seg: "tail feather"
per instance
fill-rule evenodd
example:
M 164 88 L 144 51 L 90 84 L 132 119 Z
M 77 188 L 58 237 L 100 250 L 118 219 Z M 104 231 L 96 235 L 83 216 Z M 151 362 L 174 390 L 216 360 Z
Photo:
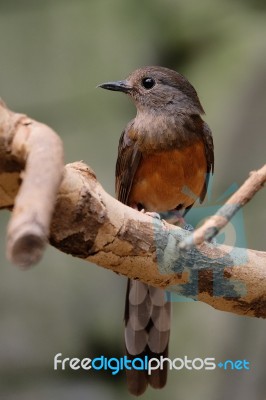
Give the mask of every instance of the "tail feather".
M 145 329 L 148 324 L 151 317 L 152 309 L 152 304 L 149 296 L 147 293 L 147 295 L 142 302 L 142 303 L 136 305 L 132 305 L 129 301 L 128 307 L 129 309 L 129 313 L 128 324 L 130 324 L 135 331 L 139 331 L 140 330 Z
M 160 306 L 153 306 L 152 309 L 151 315 L 151 319 L 156 328 L 161 331 L 168 331 L 170 330 L 171 318 L 171 306 L 170 302 L 166 302 L 163 306 L 159 307 Z
M 131 327 L 130 323 L 128 323 L 125 328 L 125 342 L 126 348 L 129 354 L 133 356 L 136 356 L 144 352 L 148 342 L 148 334 L 146 330 L 145 329 L 136 331 Z
M 138 396 L 142 395 L 145 391 L 148 385 L 148 376 L 145 370 L 126 370 L 127 384 L 128 389 L 130 393 L 136 396 Z M 128 359 L 134 360 L 135 356 L 132 356 L 127 352 Z
M 159 354 L 163 354 L 165 350 L 167 347 L 169 340 L 169 336 L 170 332 L 168 331 L 162 331 L 158 330 L 153 324 L 149 332 L 148 339 L 148 346 L 152 353 Z
M 145 357 L 159 359 L 168 355 L 168 346 L 170 331 L 170 302 L 167 301 L 163 290 L 146 285 L 139 281 L 128 280 L 125 314 L 125 338 L 126 350 L 128 358 L 132 360 L 136 357 L 140 358 L 144 360 Z M 132 369 L 127 371 L 127 383 L 130 393 L 137 395 L 142 394 L 146 389 L 148 384 L 155 388 L 161 388 L 166 384 L 167 376 L 167 365 L 164 365 L 163 369 L 155 369 L 149 376 L 147 371 Z

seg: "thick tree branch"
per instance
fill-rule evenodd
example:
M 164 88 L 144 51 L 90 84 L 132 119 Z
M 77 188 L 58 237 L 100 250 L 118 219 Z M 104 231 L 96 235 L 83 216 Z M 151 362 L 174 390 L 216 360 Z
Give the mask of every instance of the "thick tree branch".
M 196 245 L 200 245 L 206 240 L 211 241 L 227 224 L 240 208 L 242 207 L 253 198 L 256 193 L 263 187 L 266 181 L 266 164 L 257 171 L 252 171 L 248 179 L 244 183 L 229 199 L 218 211 L 216 214 L 207 219 L 203 225 L 196 230 L 179 245 L 180 249 L 187 250 L 192 249 Z
M 1 153 L 0 171 L 1 175 L 0 184 L 0 207 L 14 207 L 8 228 L 7 241 L 7 256 L 13 263 L 23 266 L 38 262 L 42 255 L 48 237 L 50 224 L 58 190 L 63 176 L 63 148 L 60 138 L 48 127 L 21 114 L 11 113 L 2 102 L 0 108 L 0 149 Z M 21 178 L 22 182 L 18 193 L 18 183 Z M 19 177 L 18 172 L 23 168 L 23 172 Z
M 180 251 L 178 244 L 188 236 L 189 232 L 138 212 L 120 203 L 105 192 L 98 182 L 92 170 L 83 163 L 76 163 L 65 166 L 64 178 L 59 190 L 50 228 L 50 243 L 62 251 L 92 262 L 129 277 L 139 279 L 145 282 L 197 300 L 203 301 L 218 309 L 249 316 L 266 317 L 266 253 L 252 250 L 241 249 L 204 243 L 188 251 Z M 12 125 L 14 114 L 10 113 L 3 120 L 0 109 L 0 160 L 0 207 L 12 207 L 19 187 L 18 175 L 24 168 L 23 157 L 11 150 L 17 135 L 20 131 L 19 124 Z M 49 197 L 46 191 L 42 193 L 42 199 L 38 198 L 44 209 L 46 203 L 51 201 L 50 197 L 53 192 L 49 189 Z M 32 264 L 31 250 L 28 246 L 25 256 L 23 264 Z M 36 181 L 33 180 L 27 191 L 35 193 Z M 30 167 L 28 163 L 23 175 L 24 183 Z M 11 132 L 9 140 L 4 139 L 7 132 Z M 31 210 L 25 209 L 26 216 L 31 214 Z M 49 129 L 40 124 L 40 129 Z M 42 169 L 48 163 L 45 159 Z M 61 180 L 57 176 L 56 183 Z M 49 158 L 52 150 L 49 148 Z M 37 213 L 34 218 L 40 218 Z M 34 208 L 36 199 L 32 204 Z

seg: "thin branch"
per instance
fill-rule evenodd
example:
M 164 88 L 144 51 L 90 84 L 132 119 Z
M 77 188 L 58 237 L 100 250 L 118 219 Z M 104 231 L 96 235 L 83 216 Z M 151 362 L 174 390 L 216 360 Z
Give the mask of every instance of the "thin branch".
M 266 317 L 266 253 L 253 250 L 242 249 L 205 243 L 188 251 L 180 251 L 178 244 L 189 235 L 188 231 L 173 226 L 132 209 L 122 204 L 106 193 L 97 180 L 93 171 L 83 163 L 74 163 L 65 167 L 63 180 L 59 190 L 50 228 L 50 243 L 61 251 L 94 263 L 131 278 L 139 279 L 146 283 L 166 289 L 174 293 L 202 301 L 218 309 L 248 316 Z M 21 116 L 14 122 L 15 114 L 10 112 L 4 116 L 0 113 L 0 207 L 13 207 L 19 187 L 19 175 L 24 168 L 23 160 L 29 159 L 31 149 L 25 158 L 11 150 L 17 133 L 17 127 L 21 125 Z M 29 193 L 36 193 L 31 204 L 35 211 L 34 220 L 40 221 L 39 214 L 47 202 L 53 203 L 56 190 L 46 189 L 51 184 L 38 181 L 40 171 L 35 175 L 32 170 L 32 185 Z M 23 264 L 30 265 L 34 259 L 29 245 L 24 254 Z M 27 147 L 27 134 L 22 134 L 19 148 Z M 27 216 L 33 214 L 28 206 L 22 213 L 25 222 L 29 221 Z M 28 125 L 18 128 L 27 131 L 37 125 L 34 121 L 28 129 Z M 49 165 L 49 160 L 42 160 L 45 164 L 38 166 L 44 169 Z M 24 183 L 29 172 L 29 164 L 26 165 Z M 57 173 L 53 170 L 48 179 L 55 179 L 51 176 Z M 13 259 L 17 260 L 21 257 L 14 254 Z M 43 133 L 39 135 L 41 146 Z M 36 197 L 41 205 L 35 205 Z M 47 128 L 38 124 L 41 130 Z M 51 158 L 51 148 L 50 147 L 48 153 Z M 38 194 L 40 189 L 42 198 Z M 61 181 L 57 176 L 56 181 Z
M 205 241 L 210 241 L 219 233 L 221 229 L 225 227 L 239 209 L 251 200 L 254 196 L 264 185 L 266 181 L 266 164 L 257 171 L 252 171 L 248 179 L 244 183 L 229 199 L 218 211 L 217 213 L 206 220 L 203 225 L 196 230 L 188 237 L 180 243 L 179 248 L 183 250 L 187 250 L 192 249 L 195 245 L 199 245 Z

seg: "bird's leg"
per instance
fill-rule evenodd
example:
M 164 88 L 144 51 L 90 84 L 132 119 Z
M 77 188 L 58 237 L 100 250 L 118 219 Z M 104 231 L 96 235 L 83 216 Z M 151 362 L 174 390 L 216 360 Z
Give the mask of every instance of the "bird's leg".
M 185 220 L 181 211 L 177 209 L 174 209 L 169 211 L 157 213 L 158 212 L 151 212 L 147 211 L 143 208 L 140 209 L 137 204 L 134 208 L 133 206 L 134 209 L 138 210 L 142 213 L 144 213 L 149 216 L 156 219 L 165 221 L 170 224 L 181 227 L 182 228 L 189 231 L 193 231 L 194 229 L 191 224 L 187 224 Z
M 142 213 L 152 217 L 153 218 L 161 220 L 161 217 L 159 213 L 155 212 L 150 212 L 146 211 L 143 205 L 144 204 L 138 203 L 134 204 L 132 204 L 131 207 L 136 210 Z
M 194 229 L 192 226 L 185 221 L 183 214 L 180 210 L 176 209 L 175 209 L 162 213 L 160 213 L 161 218 L 163 218 L 166 222 L 176 226 L 178 226 L 184 229 L 189 231 L 193 231 Z
M 183 227 L 186 223 L 181 212 L 179 210 L 175 209 L 164 212 L 161 212 L 160 214 L 161 218 L 165 220 L 168 223 L 176 226 Z
M 146 212 L 144 208 L 139 212 L 144 213 L 145 213 L 145 215 L 151 216 L 153 218 L 161 220 L 161 215 L 159 213 L 155 212 Z

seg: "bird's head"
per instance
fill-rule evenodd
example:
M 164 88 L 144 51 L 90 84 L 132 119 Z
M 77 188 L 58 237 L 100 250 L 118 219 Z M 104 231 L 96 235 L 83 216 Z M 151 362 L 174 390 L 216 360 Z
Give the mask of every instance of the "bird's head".
M 103 83 L 99 87 L 110 90 L 123 92 L 130 96 L 134 102 L 138 111 L 151 112 L 153 113 L 168 112 L 172 114 L 180 112 L 188 112 L 194 114 L 200 114 L 204 113 L 197 94 L 194 88 L 183 75 L 167 68 L 155 66 L 148 66 L 136 70 L 128 76 L 125 80 Z

